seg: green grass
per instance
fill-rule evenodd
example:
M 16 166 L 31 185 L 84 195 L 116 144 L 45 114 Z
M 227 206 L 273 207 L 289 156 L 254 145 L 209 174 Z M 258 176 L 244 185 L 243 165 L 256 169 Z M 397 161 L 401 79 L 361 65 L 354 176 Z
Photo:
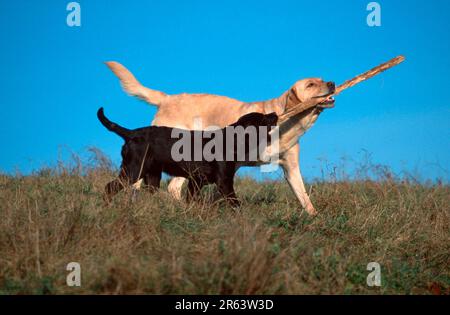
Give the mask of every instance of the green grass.
M 312 219 L 300 207 L 285 181 L 257 182 L 239 177 L 236 181 L 236 191 L 243 204 L 239 210 L 231 209 L 221 202 L 212 202 L 212 189 L 208 189 L 202 202 L 190 204 L 173 200 L 164 189 L 152 196 L 143 190 L 133 204 L 130 200 L 130 192 L 120 193 L 109 206 L 102 201 L 103 186 L 114 177 L 112 172 L 101 168 L 91 168 L 81 176 L 77 172 L 44 170 L 30 176 L 0 176 L 0 294 L 74 294 L 87 293 L 110 294 L 118 293 L 127 294 L 145 293 L 152 294 L 425 294 L 450 294 L 450 208 L 450 188 L 446 185 L 421 185 L 413 182 L 390 179 L 323 182 L 313 184 L 311 198 L 320 214 Z M 66 286 L 66 265 L 73 261 L 81 263 L 82 286 L 77 288 Z M 366 286 L 367 264 L 374 261 L 381 265 L 382 287 Z

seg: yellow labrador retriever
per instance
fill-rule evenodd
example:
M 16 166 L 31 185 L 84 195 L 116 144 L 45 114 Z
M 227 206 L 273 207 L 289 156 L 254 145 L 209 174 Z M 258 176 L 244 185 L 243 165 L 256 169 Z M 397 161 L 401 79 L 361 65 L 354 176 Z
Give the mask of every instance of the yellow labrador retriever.
M 106 62 L 108 66 L 120 80 L 123 88 L 126 92 L 141 99 L 150 104 L 157 106 L 158 110 L 152 124 L 158 126 L 167 126 L 194 130 L 199 128 L 197 123 L 200 118 L 202 123 L 201 127 L 216 126 L 222 128 L 235 122 L 242 116 L 251 112 L 258 112 L 266 114 L 275 112 L 279 115 L 289 108 L 312 98 L 325 97 L 334 92 L 335 86 L 333 82 L 325 82 L 317 78 L 311 78 L 298 81 L 287 91 L 277 98 L 265 101 L 246 103 L 229 97 L 206 94 L 188 94 L 168 95 L 162 92 L 153 90 L 140 84 L 130 71 L 118 62 Z M 320 110 L 311 109 L 290 119 L 287 123 L 287 131 L 280 133 L 278 164 L 283 168 L 286 179 L 301 204 L 309 214 L 313 215 L 317 213 L 306 191 L 299 167 L 299 148 L 298 139 L 305 131 L 311 127 L 318 117 Z M 181 199 L 181 188 L 185 180 L 184 178 L 173 178 L 169 184 L 169 191 L 177 199 Z M 328 99 L 327 103 L 334 103 L 333 99 Z

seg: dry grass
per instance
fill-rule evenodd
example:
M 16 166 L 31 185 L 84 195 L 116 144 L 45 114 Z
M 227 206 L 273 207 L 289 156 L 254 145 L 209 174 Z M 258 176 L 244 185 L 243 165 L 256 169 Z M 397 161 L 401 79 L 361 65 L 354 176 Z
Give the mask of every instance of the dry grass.
M 209 206 L 207 191 L 204 203 L 189 204 L 173 201 L 164 190 L 154 195 L 142 191 L 135 202 L 131 204 L 129 192 L 120 194 L 110 206 L 102 202 L 103 185 L 114 175 L 103 162 L 102 166 L 86 169 L 79 175 L 79 166 L 71 169 L 43 170 L 31 176 L 0 176 L 0 294 L 76 294 L 80 293 L 121 294 L 151 293 L 170 294 L 365 294 L 391 293 L 448 294 L 450 285 L 449 258 L 450 214 L 449 203 L 450 189 L 448 185 L 425 185 L 393 179 L 389 176 L 378 180 L 358 180 L 314 183 L 311 198 L 321 214 L 313 219 L 299 210 L 294 196 L 284 182 L 258 182 L 248 179 L 238 179 L 236 185 L 243 206 L 237 212 L 220 203 Z M 71 260 L 81 263 L 82 285 L 79 289 L 65 286 L 66 266 Z M 382 265 L 382 285 L 379 289 L 366 286 L 366 265 L 374 260 Z

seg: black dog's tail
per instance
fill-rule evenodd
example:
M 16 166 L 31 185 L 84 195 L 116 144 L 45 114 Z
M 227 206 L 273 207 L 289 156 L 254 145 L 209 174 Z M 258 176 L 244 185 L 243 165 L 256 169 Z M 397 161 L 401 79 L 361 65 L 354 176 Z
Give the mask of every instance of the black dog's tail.
M 131 130 L 125 128 L 117 124 L 110 121 L 104 114 L 104 111 L 102 106 L 97 112 L 97 116 L 100 122 L 109 130 L 117 134 L 126 140 L 130 138 L 131 134 Z

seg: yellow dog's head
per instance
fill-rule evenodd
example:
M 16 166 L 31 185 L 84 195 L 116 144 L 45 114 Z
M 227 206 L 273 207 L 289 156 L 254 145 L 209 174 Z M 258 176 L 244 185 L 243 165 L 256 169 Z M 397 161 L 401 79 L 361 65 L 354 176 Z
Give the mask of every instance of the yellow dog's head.
M 304 102 L 311 99 L 316 98 L 320 98 L 330 96 L 325 102 L 321 104 L 321 107 L 332 107 L 334 104 L 334 100 L 331 96 L 335 91 L 335 83 L 331 81 L 326 82 L 319 78 L 308 78 L 301 80 L 297 81 L 292 87 L 289 92 L 294 95 L 298 102 Z

